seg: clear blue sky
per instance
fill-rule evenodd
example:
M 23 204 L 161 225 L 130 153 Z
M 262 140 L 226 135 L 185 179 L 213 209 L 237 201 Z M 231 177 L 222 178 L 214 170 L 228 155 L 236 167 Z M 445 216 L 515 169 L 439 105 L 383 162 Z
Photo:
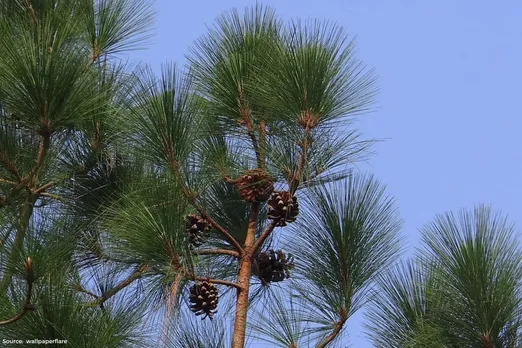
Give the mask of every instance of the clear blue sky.
M 387 185 L 390 193 L 396 197 L 405 222 L 403 230 L 411 251 L 419 242 L 418 228 L 441 212 L 472 206 L 476 203 L 487 203 L 509 215 L 510 219 L 522 227 L 522 159 L 521 150 L 522 114 L 520 104 L 522 89 L 522 1 L 506 0 L 497 2 L 474 0 L 401 0 L 321 0 L 273 0 L 261 2 L 274 7 L 283 18 L 310 17 L 335 21 L 357 37 L 359 57 L 376 70 L 380 78 L 381 91 L 377 111 L 361 118 L 358 127 L 368 138 L 388 138 L 374 148 L 377 154 L 359 168 L 372 172 Z M 149 50 L 133 53 L 133 57 L 149 63 L 156 68 L 164 61 L 184 62 L 184 56 L 193 40 L 205 33 L 205 24 L 210 24 L 218 14 L 233 7 L 243 8 L 255 1 L 225 0 L 187 1 L 157 0 L 157 33 Z M 362 315 L 356 315 L 348 326 L 343 345 L 363 348 L 373 346 L 364 339 L 361 330 Z

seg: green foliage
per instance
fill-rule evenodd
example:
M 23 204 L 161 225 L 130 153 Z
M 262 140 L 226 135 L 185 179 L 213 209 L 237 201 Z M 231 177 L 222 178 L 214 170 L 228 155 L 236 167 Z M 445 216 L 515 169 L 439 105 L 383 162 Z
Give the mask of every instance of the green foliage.
M 353 175 L 348 180 L 315 188 L 307 198 L 307 209 L 296 223 L 290 246 L 291 253 L 297 256 L 296 262 L 301 282 L 299 288 L 300 296 L 306 300 L 306 305 L 315 309 L 310 315 L 309 321 L 320 325 L 318 330 L 323 332 L 331 329 L 332 324 L 348 317 L 363 306 L 370 296 L 368 292 L 378 274 L 384 270 L 399 253 L 401 244 L 398 234 L 402 221 L 398 216 L 394 200 L 386 195 L 384 187 L 373 177 L 362 175 Z
M 520 315 L 521 305 L 520 288 L 522 252 L 515 237 L 513 225 L 509 224 L 505 217 L 485 206 L 478 206 L 472 211 L 463 210 L 457 215 L 450 213 L 440 215 L 422 229 L 424 245 L 417 257 L 417 262 L 401 267 L 382 277 L 374 309 L 369 313 L 370 335 L 378 347 L 427 347 L 428 340 L 437 346 L 452 347 L 515 347 L 520 341 Z
M 86 40 L 91 46 L 92 50 L 91 59 L 95 60 L 101 56 L 111 55 L 142 47 L 151 36 L 150 27 L 153 22 L 154 14 L 151 1 L 129 0 L 98 0 L 96 1 L 83 1 L 86 27 Z
M 54 132 L 70 127 L 101 107 L 102 101 L 97 92 L 97 73 L 88 63 L 88 58 L 76 35 L 77 24 L 72 20 L 63 21 L 63 16 L 70 16 L 72 9 L 63 5 L 58 5 L 55 10 L 41 9 L 33 8 L 37 13 L 41 13 L 42 18 L 33 22 L 28 18 L 20 18 L 7 16 L 1 19 L 0 26 L 1 33 L 0 48 L 4 53 L 0 63 L 0 95 L 2 95 L 3 104 L 10 114 L 16 115 L 23 127 L 39 132 Z
M 0 327 L 0 332 L 3 338 L 12 339 L 67 340 L 69 345 L 77 347 L 111 347 L 136 346 L 143 338 L 143 334 L 138 330 L 142 313 L 135 308 L 107 309 L 103 311 L 85 306 L 76 292 L 72 290 L 64 282 L 42 279 L 38 291 L 34 296 L 34 302 L 35 310 L 27 314 L 24 319 L 10 325 Z
M 282 347 L 295 347 L 304 346 L 307 329 L 305 308 L 299 308 L 299 302 L 290 297 L 290 300 L 283 294 L 277 292 L 269 294 L 272 295 L 259 305 L 265 310 L 261 311 L 255 311 L 255 319 L 250 325 L 253 332 L 259 334 L 259 338 L 269 343 L 273 346 Z
M 279 41 L 281 22 L 272 9 L 260 6 L 256 6 L 246 10 L 242 17 L 236 9 L 217 18 L 215 27 L 211 28 L 208 34 L 197 41 L 189 56 L 189 60 L 198 84 L 198 90 L 207 101 L 214 115 L 219 118 L 227 133 L 234 132 L 244 133 L 238 121 L 244 120 L 246 114 L 252 112 L 257 118 L 253 123 L 257 124 L 267 116 L 262 113 L 263 105 L 258 104 L 258 84 L 263 82 L 262 77 L 266 76 L 269 62 L 267 56 L 273 52 Z
M 181 189 L 175 184 L 165 180 L 159 184 L 154 183 L 148 186 L 143 180 L 140 184 L 141 188 L 126 195 L 105 212 L 101 222 L 105 230 L 108 231 L 111 251 L 120 259 L 138 259 L 142 263 L 167 269 L 171 267 L 177 254 L 180 264 L 190 266 L 192 261 L 189 255 L 188 245 L 185 240 L 186 234 L 186 228 L 184 220 L 188 207 L 183 203 Z M 149 178 L 159 180 L 159 178 Z
M 441 329 L 437 326 L 436 319 L 441 314 L 443 309 L 442 300 L 436 290 L 440 285 L 433 274 L 424 265 L 411 262 L 400 263 L 379 277 L 378 286 L 373 297 L 374 303 L 367 314 L 368 320 L 368 333 L 377 347 L 443 347 L 445 340 Z
M 176 317 L 173 324 L 179 324 L 174 328 L 174 332 L 165 337 L 165 347 L 172 348 L 182 347 L 205 348 L 225 348 L 230 346 L 230 338 L 224 325 L 216 323 L 215 321 L 206 321 L 202 322 L 194 317 L 192 313 L 183 312 L 183 313 Z
M 450 213 L 439 216 L 422 230 L 427 252 L 440 267 L 444 283 L 442 289 L 451 300 L 448 306 L 449 313 L 443 318 L 451 340 L 461 346 L 480 342 L 488 335 L 494 344 L 501 345 L 503 341 L 502 333 L 505 327 L 519 321 L 520 306 L 521 302 L 519 284 L 522 274 L 522 252 L 514 234 L 514 227 L 501 215 L 484 206 L 478 206 L 471 212 L 463 211 L 457 216 Z
M 134 106 L 131 110 L 132 115 L 128 123 L 131 138 L 141 155 L 147 156 L 149 161 L 157 165 L 172 169 L 172 166 L 179 169 L 186 164 L 190 154 L 194 149 L 194 142 L 200 137 L 198 125 L 200 117 L 199 106 L 201 105 L 193 95 L 190 80 L 186 77 L 173 66 L 166 66 L 160 80 L 155 77 L 150 69 L 144 69 L 138 73 L 138 83 L 135 94 Z
M 294 21 L 285 29 L 279 54 L 270 55 L 272 69 L 277 69 L 277 74 L 271 73 L 266 75 L 269 82 L 265 85 L 270 89 L 266 91 L 267 102 L 272 104 L 280 119 L 285 116 L 289 118 L 286 126 L 292 126 L 307 113 L 317 118 L 317 124 L 321 125 L 347 116 L 366 111 L 373 101 L 376 91 L 376 79 L 371 70 L 367 71 L 360 61 L 354 57 L 354 42 L 344 33 L 343 29 L 331 23 L 316 21 Z

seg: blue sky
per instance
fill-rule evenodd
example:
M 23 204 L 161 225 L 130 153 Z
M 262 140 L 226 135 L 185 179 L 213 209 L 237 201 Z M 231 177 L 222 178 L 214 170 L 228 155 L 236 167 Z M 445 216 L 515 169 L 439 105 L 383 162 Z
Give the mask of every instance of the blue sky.
M 359 169 L 373 172 L 388 188 L 388 192 L 396 197 L 405 223 L 403 232 L 411 252 L 419 242 L 418 228 L 432 219 L 435 214 L 483 203 L 487 203 L 509 215 L 510 219 L 521 226 L 522 168 L 521 141 L 522 124 L 520 102 L 522 74 L 522 1 L 441 0 L 435 1 L 415 0 L 355 0 L 349 1 L 273 0 L 261 2 L 275 8 L 283 18 L 315 18 L 333 20 L 357 37 L 358 57 L 376 70 L 381 90 L 376 111 L 360 118 L 357 127 L 369 138 L 387 139 L 374 147 L 376 154 L 366 163 L 358 164 Z M 173 61 L 184 63 L 184 57 L 193 41 L 206 32 L 206 26 L 219 14 L 234 7 L 242 8 L 256 2 L 235 0 L 190 1 L 156 0 L 157 13 L 156 35 L 147 51 L 133 53 L 132 58 L 147 62 L 157 70 L 162 62 Z M 348 326 L 342 346 L 350 344 L 354 347 L 373 347 L 364 338 L 361 327 L 362 315 L 355 315 Z

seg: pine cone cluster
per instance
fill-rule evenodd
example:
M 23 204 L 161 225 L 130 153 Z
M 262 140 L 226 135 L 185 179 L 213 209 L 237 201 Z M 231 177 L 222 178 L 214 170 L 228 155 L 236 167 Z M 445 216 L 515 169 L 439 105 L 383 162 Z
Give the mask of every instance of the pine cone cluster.
M 187 225 L 187 231 L 189 244 L 193 247 L 198 247 L 204 243 L 206 236 L 206 232 L 210 231 L 210 225 L 207 220 L 198 215 L 194 214 L 189 214 L 186 219 Z
M 272 250 L 268 250 L 258 254 L 256 258 L 257 270 L 256 274 L 261 280 L 265 284 L 273 282 L 279 282 L 289 278 L 290 276 L 290 271 L 294 266 L 294 257 L 291 255 L 287 255 L 280 250 L 276 251 Z
M 203 281 L 193 285 L 190 290 L 190 294 L 189 299 L 191 304 L 190 309 L 198 316 L 204 314 L 206 315 L 201 319 L 204 320 L 208 316 L 212 321 L 213 317 L 213 314 L 217 312 L 218 298 L 219 298 L 217 288 L 213 284 L 208 281 Z
M 278 226 L 285 226 L 289 223 L 294 222 L 299 213 L 299 207 L 296 196 L 291 196 L 290 192 L 286 191 L 274 191 L 271 196 L 268 202 L 268 218 L 274 220 L 279 220 Z
M 273 180 L 264 170 L 260 169 L 254 169 L 247 172 L 236 181 L 237 186 L 240 194 L 244 200 L 251 203 L 256 202 L 263 202 L 267 200 L 273 192 L 274 188 L 273 184 Z

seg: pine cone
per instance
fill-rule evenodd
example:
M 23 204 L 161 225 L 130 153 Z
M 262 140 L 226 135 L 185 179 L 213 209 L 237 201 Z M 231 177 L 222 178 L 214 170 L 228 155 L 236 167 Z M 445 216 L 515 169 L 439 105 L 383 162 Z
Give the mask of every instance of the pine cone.
M 295 258 L 291 255 L 287 255 L 280 250 L 276 251 L 272 250 L 268 250 L 258 254 L 256 258 L 256 264 L 255 273 L 265 285 L 272 282 L 279 282 L 289 278 L 290 276 L 290 271 L 294 266 L 293 262 Z
M 260 169 L 254 169 L 247 172 L 237 180 L 237 186 L 240 194 L 244 200 L 251 203 L 256 202 L 263 202 L 267 200 L 270 196 L 274 189 L 273 180 L 264 170 Z
M 213 314 L 217 312 L 218 299 L 219 299 L 217 288 L 213 284 L 208 281 L 203 281 L 193 285 L 190 290 L 190 294 L 189 299 L 191 304 L 190 309 L 198 316 L 204 314 L 206 315 L 201 319 L 203 320 L 208 316 L 212 321 L 213 317 Z
M 193 247 L 198 247 L 204 243 L 206 236 L 206 232 L 210 231 L 210 226 L 207 220 L 198 215 L 194 214 L 189 214 L 187 217 L 187 229 L 189 244 Z
M 279 220 L 277 226 L 286 226 L 288 223 L 295 222 L 296 218 L 299 213 L 299 207 L 296 196 L 292 197 L 288 191 L 274 191 L 270 198 L 268 202 L 268 219 Z

